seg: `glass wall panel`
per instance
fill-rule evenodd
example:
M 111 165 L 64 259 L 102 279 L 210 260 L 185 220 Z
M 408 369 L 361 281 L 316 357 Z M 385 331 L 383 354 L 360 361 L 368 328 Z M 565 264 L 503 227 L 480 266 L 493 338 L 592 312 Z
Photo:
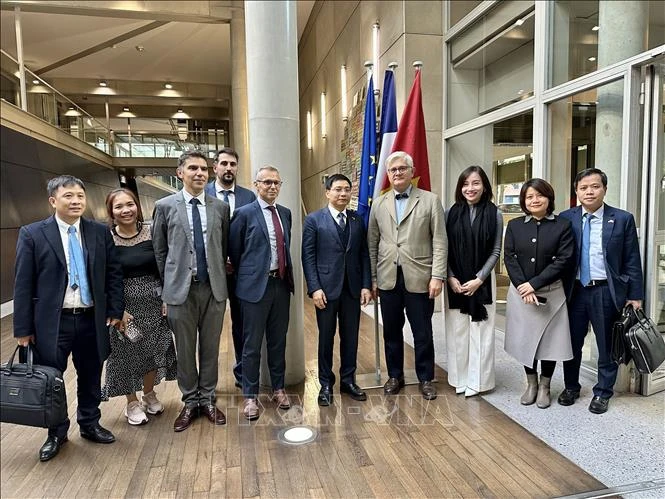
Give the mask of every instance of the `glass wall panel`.
M 628 58 L 649 49 L 665 43 L 665 9 L 661 0 L 651 1 L 603 1 L 557 0 L 551 4 L 552 12 L 552 34 L 550 47 L 551 59 L 549 86 L 552 87 Z
M 502 211 L 504 220 L 504 228 L 509 220 L 521 215 L 519 204 L 519 192 L 523 182 L 530 178 L 532 173 L 532 143 L 533 117 L 531 112 L 451 138 L 447 142 L 448 157 L 446 162 L 448 179 L 446 196 L 448 209 L 452 205 L 458 176 L 467 166 L 476 165 L 483 167 L 492 182 L 494 193 L 494 201 Z M 505 300 L 509 282 L 504 268 L 502 255 L 496 269 L 497 275 L 497 299 Z M 498 312 L 503 313 L 499 307 Z
M 449 19 L 448 26 L 451 27 L 453 26 L 468 14 L 475 8 L 482 3 L 482 0 L 459 0 L 447 2 L 449 9 Z
M 481 19 L 448 43 L 449 57 L 447 88 L 447 126 L 456 125 L 530 96 L 533 92 L 534 68 L 534 25 L 535 13 L 533 4 L 529 2 L 501 2 Z

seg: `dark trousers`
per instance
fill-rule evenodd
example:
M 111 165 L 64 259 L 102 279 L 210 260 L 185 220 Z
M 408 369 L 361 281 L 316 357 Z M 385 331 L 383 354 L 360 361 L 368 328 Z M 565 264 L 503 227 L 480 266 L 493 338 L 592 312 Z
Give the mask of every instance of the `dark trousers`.
M 92 308 L 84 314 L 75 314 L 62 313 L 61 315 L 57 348 L 57 363 L 56 367 L 64 373 L 67 367 L 68 356 L 72 354 L 77 376 L 77 421 L 80 427 L 87 427 L 98 423 L 101 416 L 99 405 L 101 401 L 101 375 L 103 362 L 99 358 L 97 342 L 97 336 L 94 317 L 94 311 Z M 59 425 L 48 429 L 49 436 L 66 437 L 70 424 L 69 418 Z
M 415 368 L 419 381 L 431 381 L 434 377 L 434 356 L 433 333 L 431 321 L 434 309 L 434 300 L 430 299 L 428 293 L 411 293 L 406 290 L 402 271 L 398 268 L 396 284 L 392 290 L 386 290 L 380 289 L 380 302 L 383 321 L 383 332 L 387 367 L 389 378 L 399 378 L 403 376 L 404 350 L 403 327 L 405 323 L 404 310 L 409 321 L 414 339 L 415 361 Z
M 235 358 L 235 363 L 233 367 L 233 372 L 235 379 L 240 383 L 242 379 L 242 361 L 243 339 L 243 333 L 242 314 L 240 300 L 235 296 L 236 282 L 236 278 L 235 274 L 227 274 L 227 282 L 232 328 L 231 327 Z
M 589 323 L 591 323 L 595 335 L 598 352 L 598 381 L 593 390 L 594 395 L 606 398 L 613 396 L 613 387 L 616 380 L 618 365 L 611 360 L 611 343 L 612 327 L 619 314 L 614 304 L 607 284 L 588 288 L 584 288 L 577 281 L 568 308 L 572 347 L 574 358 L 563 363 L 565 387 L 576 391 L 580 390 L 579 376 L 584 340 L 588 330 Z
M 285 280 L 269 277 L 264 296 L 256 303 L 240 300 L 243 319 L 243 328 L 244 334 L 242 360 L 242 387 L 244 396 L 248 398 L 257 398 L 259 391 L 260 362 L 262 342 L 265 333 L 267 349 L 267 358 L 273 391 L 284 387 L 286 335 L 288 330 L 289 318 L 290 295 L 289 286 Z
M 353 297 L 345 284 L 339 299 L 329 300 L 323 310 L 316 308 L 316 316 L 319 333 L 318 354 L 318 370 L 320 384 L 331 386 L 335 385 L 335 376 L 332 369 L 335 331 L 339 319 L 340 353 L 340 378 L 342 383 L 350 384 L 355 382 L 355 375 L 357 359 L 358 339 L 358 334 L 360 318 L 360 297 Z
M 551 378 L 555 370 L 556 365 L 556 361 L 544 360 L 540 360 L 541 368 L 541 376 L 548 378 Z M 526 374 L 538 374 L 537 368 L 538 360 L 534 361 L 533 367 L 525 366 L 524 367 Z

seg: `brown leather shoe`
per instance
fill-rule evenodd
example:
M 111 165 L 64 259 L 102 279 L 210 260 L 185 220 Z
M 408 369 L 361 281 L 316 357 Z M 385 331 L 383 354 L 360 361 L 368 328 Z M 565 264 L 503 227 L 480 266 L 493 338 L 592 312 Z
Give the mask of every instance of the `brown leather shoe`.
M 192 407 L 184 406 L 174 423 L 174 432 L 180 432 L 186 430 L 199 415 L 199 411 L 198 407 Z
M 226 418 L 223 412 L 212 403 L 198 407 L 201 414 L 206 416 L 209 421 L 215 425 L 222 425 L 226 424 Z
M 432 400 L 437 398 L 437 392 L 435 387 L 431 381 L 425 381 L 419 383 L 419 389 L 422 394 L 424 399 L 428 400 Z
M 273 401 L 276 403 L 279 409 L 286 410 L 291 407 L 289 399 L 284 389 L 278 389 L 273 392 L 271 399 Z
M 387 382 L 385 383 L 384 388 L 384 394 L 389 395 L 395 395 L 400 392 L 401 388 L 405 386 L 405 382 L 403 377 L 399 378 L 389 378 Z
M 250 420 L 255 420 L 259 418 L 259 410 L 258 405 L 256 399 L 252 398 L 246 398 L 244 401 L 243 413 L 246 419 Z

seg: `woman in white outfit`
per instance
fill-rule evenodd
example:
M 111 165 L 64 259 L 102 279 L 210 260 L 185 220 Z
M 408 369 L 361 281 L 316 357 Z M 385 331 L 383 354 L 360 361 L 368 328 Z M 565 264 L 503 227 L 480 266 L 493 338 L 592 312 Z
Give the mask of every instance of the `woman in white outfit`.
M 463 393 L 468 397 L 493 389 L 495 385 L 494 350 L 494 332 L 496 287 L 493 270 L 500 255 L 503 226 L 502 214 L 492 202 L 493 194 L 489 179 L 480 166 L 470 166 L 459 175 L 455 195 L 455 203 L 446 213 L 446 227 L 448 239 L 448 265 L 447 298 L 445 318 L 446 324 L 448 383 L 455 387 L 457 394 Z

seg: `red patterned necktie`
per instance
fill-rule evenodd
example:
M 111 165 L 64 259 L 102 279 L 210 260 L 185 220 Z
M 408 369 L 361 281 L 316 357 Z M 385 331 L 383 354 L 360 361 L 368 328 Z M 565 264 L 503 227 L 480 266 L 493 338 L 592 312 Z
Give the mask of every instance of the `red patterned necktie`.
M 284 235 L 275 206 L 270 206 L 266 207 L 271 211 L 273 225 L 275 230 L 277 250 L 279 274 L 279 277 L 283 279 L 286 274 L 286 259 Z

